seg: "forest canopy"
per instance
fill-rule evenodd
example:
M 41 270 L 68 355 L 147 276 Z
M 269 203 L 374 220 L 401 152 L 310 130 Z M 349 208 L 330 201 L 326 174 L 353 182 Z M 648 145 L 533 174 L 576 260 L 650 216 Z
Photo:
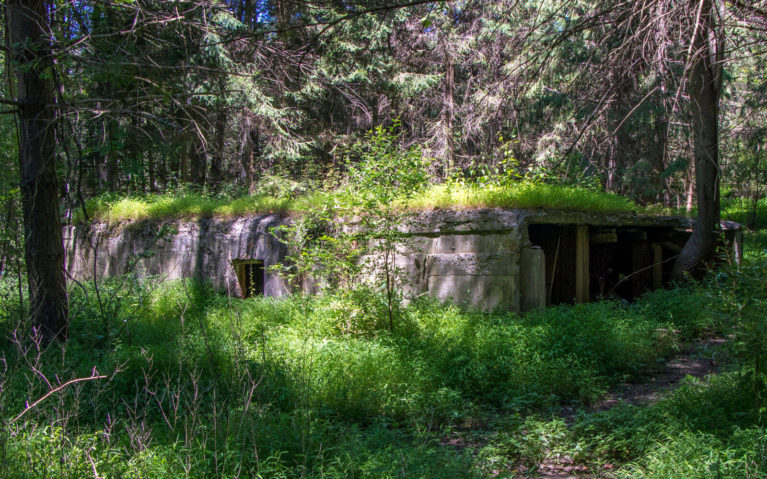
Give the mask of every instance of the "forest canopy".
M 44 1 L 46 24 L 41 37 L 49 54 L 42 57 L 54 95 L 58 171 L 65 208 L 72 211 L 82 198 L 108 193 L 142 193 L 191 186 L 229 193 L 310 189 L 313 181 L 330 188 L 343 179 L 345 149 L 374 127 L 399 122 L 404 144 L 420 145 L 431 162 L 432 182 L 441 182 L 458 171 L 474 177 L 502 169 L 550 181 L 606 189 L 645 203 L 685 206 L 695 198 L 690 100 L 686 85 L 696 53 L 692 35 L 708 26 L 718 43 L 711 69 L 721 69 L 722 188 L 726 196 L 756 197 L 763 180 L 764 94 L 762 42 L 767 20 L 757 4 L 659 0 L 651 2 L 507 1 L 434 2 L 222 1 L 164 2 L 158 1 Z M 14 81 L 5 84 L 4 151 L 9 176 L 17 169 L 13 144 Z M 711 9 L 710 25 L 696 23 L 703 5 Z

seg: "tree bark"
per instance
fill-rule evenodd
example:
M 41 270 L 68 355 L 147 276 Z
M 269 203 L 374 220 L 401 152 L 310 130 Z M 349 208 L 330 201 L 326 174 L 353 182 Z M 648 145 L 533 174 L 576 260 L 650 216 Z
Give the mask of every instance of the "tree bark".
M 690 98 L 690 105 L 694 146 L 695 181 L 697 194 L 697 216 L 693 233 L 683 248 L 673 268 L 672 277 L 677 280 L 682 280 L 687 272 L 697 277 L 702 273 L 705 262 L 711 260 L 715 252 L 716 236 L 720 220 L 719 196 L 718 192 L 719 152 L 718 122 L 722 65 L 720 56 L 723 45 L 714 25 L 712 0 L 702 0 L 698 24 L 695 28 L 695 33 L 691 50 L 693 54 L 687 80 L 687 92 Z M 692 5 L 699 3 L 693 0 Z
M 219 187 L 222 180 L 222 169 L 225 162 L 226 126 L 226 111 L 222 108 L 217 112 L 215 126 L 215 142 L 213 156 L 212 154 L 209 176 L 209 185 L 215 189 Z
M 205 145 L 202 139 L 196 137 L 190 148 L 189 168 L 190 168 L 189 174 L 190 178 L 189 179 L 192 184 L 200 188 L 205 185 L 207 173 L 207 155 Z
M 107 184 L 109 192 L 117 192 L 120 186 L 120 179 L 118 162 L 117 149 L 115 146 L 115 140 L 114 136 L 118 128 L 117 121 L 112 119 L 111 119 L 106 122 L 106 139 L 108 143 L 108 151 L 106 159 L 107 177 Z
M 454 115 L 455 68 L 451 56 L 447 49 L 447 45 L 445 45 L 445 70 L 443 88 L 443 108 L 442 115 L 444 143 L 444 155 L 443 178 L 449 177 L 454 165 L 455 146 L 454 143 Z
M 218 82 L 218 89 L 221 100 L 218 105 L 215 119 L 214 130 L 214 144 L 209 173 L 209 185 L 214 189 L 218 188 L 222 179 L 222 169 L 225 162 L 225 150 L 227 127 L 227 115 L 228 113 L 224 99 L 226 95 L 226 91 L 227 87 L 225 78 L 220 78 Z
M 46 6 L 43 0 L 8 0 L 7 7 L 9 40 L 15 67 L 16 97 L 18 103 L 21 191 L 25 239 L 24 243 L 30 301 L 30 323 L 38 328 L 45 344 L 55 339 L 65 340 L 68 326 L 68 310 L 59 204 L 55 163 L 54 112 L 54 90 L 51 78 L 50 48 L 45 30 L 47 25 Z
M 666 152 L 668 137 L 668 119 L 664 111 L 661 110 L 654 119 L 655 139 L 656 143 L 653 158 L 654 176 L 656 193 L 655 202 L 661 202 L 668 207 L 670 203 L 670 199 L 667 194 L 666 180 L 663 173 L 666 168 Z

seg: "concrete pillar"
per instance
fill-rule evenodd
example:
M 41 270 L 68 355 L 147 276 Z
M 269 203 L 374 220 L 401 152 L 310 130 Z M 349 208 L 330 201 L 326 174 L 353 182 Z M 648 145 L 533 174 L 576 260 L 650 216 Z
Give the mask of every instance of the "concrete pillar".
M 539 246 L 534 246 L 529 248 L 522 248 L 520 258 L 519 282 L 520 286 L 520 309 L 523 312 L 534 311 L 544 311 L 546 304 L 546 280 L 545 276 L 546 264 L 544 251 Z
M 575 303 L 584 303 L 590 301 L 590 296 L 589 292 L 590 288 L 589 253 L 589 225 L 576 225 L 576 290 Z

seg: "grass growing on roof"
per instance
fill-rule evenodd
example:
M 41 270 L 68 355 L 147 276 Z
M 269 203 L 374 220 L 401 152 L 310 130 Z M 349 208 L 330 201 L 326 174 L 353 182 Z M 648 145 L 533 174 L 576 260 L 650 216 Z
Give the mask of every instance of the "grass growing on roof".
M 537 208 L 591 212 L 618 212 L 637 211 L 642 209 L 630 200 L 615 194 L 573 187 L 521 181 L 508 186 L 498 186 L 490 185 L 479 187 L 456 184 L 435 185 L 426 189 L 409 202 L 410 209 L 423 210 L 439 208 Z
M 292 198 L 279 198 L 263 195 L 244 196 L 237 198 L 215 198 L 202 193 L 186 192 L 120 197 L 109 196 L 96 198 L 87 201 L 88 216 L 93 220 L 114 223 L 133 221 L 209 217 L 230 218 L 255 214 L 303 212 L 333 199 L 343 200 L 343 193 L 339 191 L 326 194 L 320 193 Z M 504 187 L 489 185 L 481 188 L 458 184 L 428 186 L 407 202 L 407 208 L 416 211 L 437 209 L 506 208 L 536 208 L 603 213 L 642 211 L 641 207 L 627 199 L 614 194 L 565 186 L 520 182 Z M 75 221 L 83 221 L 82 211 L 75 211 Z
M 262 195 L 245 196 L 233 199 L 229 198 L 215 198 L 204 194 L 192 192 L 172 193 L 121 197 L 99 197 L 87 201 L 86 206 L 90 219 L 114 223 L 130 221 L 209 217 L 230 218 L 255 214 L 298 212 L 303 211 L 322 201 L 323 195 L 314 195 L 295 198 L 279 198 Z M 83 216 L 81 210 L 75 213 L 75 221 L 83 221 Z

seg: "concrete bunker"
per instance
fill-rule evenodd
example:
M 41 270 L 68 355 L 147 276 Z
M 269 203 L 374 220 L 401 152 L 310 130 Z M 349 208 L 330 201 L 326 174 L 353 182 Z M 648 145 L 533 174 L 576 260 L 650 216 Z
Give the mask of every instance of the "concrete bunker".
M 416 213 L 399 228 L 408 240 L 397 248 L 396 267 L 404 275 L 401 287 L 407 297 L 428 296 L 478 310 L 524 312 L 544 309 L 548 305 L 579 303 L 607 297 L 619 297 L 630 301 L 645 292 L 668 285 L 674 260 L 689 236 L 694 222 L 688 219 L 627 214 L 595 214 L 561 211 L 488 208 L 472 210 L 435 210 Z M 292 221 L 291 216 L 271 214 L 231 219 L 184 220 L 118 225 L 97 224 L 65 227 L 64 234 L 68 273 L 75 279 L 88 280 L 129 273 L 161 276 L 165 278 L 202 278 L 228 294 L 241 297 L 289 295 L 290 285 L 269 267 L 284 262 L 288 249 L 271 232 L 272 228 Z M 742 253 L 740 224 L 722 222 L 722 252 L 734 255 L 736 262 Z M 303 285 L 307 293 L 315 289 L 310 280 Z

